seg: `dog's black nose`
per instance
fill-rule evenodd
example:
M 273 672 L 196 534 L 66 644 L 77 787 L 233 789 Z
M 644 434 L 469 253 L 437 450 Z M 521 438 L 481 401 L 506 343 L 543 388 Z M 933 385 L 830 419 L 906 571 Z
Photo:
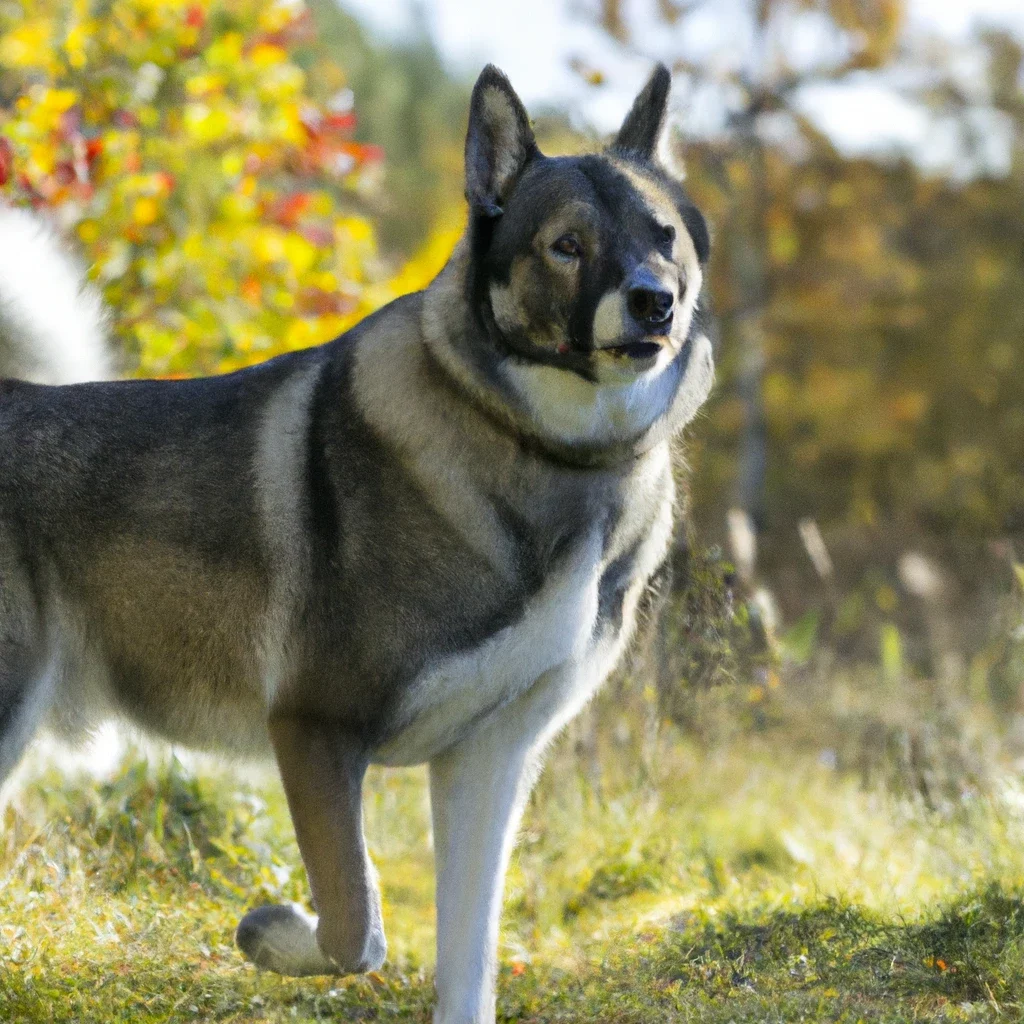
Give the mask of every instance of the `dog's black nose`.
M 629 309 L 634 318 L 644 323 L 660 324 L 670 315 L 673 303 L 673 297 L 670 292 L 659 289 L 635 288 L 630 290 L 628 297 Z
M 635 274 L 628 290 L 627 301 L 629 312 L 637 321 L 646 326 L 657 326 L 665 323 L 671 315 L 674 300 L 671 292 L 665 289 L 649 270 L 644 269 Z

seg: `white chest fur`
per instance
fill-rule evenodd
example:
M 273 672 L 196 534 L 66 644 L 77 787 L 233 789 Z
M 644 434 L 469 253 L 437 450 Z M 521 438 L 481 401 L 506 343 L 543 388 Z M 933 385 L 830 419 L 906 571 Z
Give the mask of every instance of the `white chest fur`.
M 522 616 L 471 651 L 464 652 L 428 669 L 412 686 L 399 712 L 400 719 L 409 723 L 399 734 L 375 752 L 374 761 L 387 764 L 415 764 L 424 762 L 445 748 L 477 720 L 519 696 L 543 674 L 558 666 L 586 660 L 591 649 L 598 611 L 598 589 L 602 566 L 602 542 L 597 529 L 573 550 L 528 603 Z

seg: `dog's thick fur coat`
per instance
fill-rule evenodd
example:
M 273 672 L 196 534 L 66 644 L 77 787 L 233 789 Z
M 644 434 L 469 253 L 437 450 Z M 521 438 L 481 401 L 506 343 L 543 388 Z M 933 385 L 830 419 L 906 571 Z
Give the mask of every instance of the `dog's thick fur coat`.
M 538 152 L 526 114 L 504 76 L 488 67 L 474 89 L 466 151 L 470 227 L 446 268 L 430 288 L 392 303 L 334 342 L 226 376 L 188 381 L 130 381 L 53 387 L 0 382 L 0 776 L 10 769 L 39 723 L 80 734 L 104 716 L 119 715 L 177 743 L 244 754 L 272 750 L 280 770 L 319 918 L 294 907 L 258 908 L 239 925 L 238 944 L 260 966 L 293 975 L 373 970 L 386 955 L 378 889 L 362 833 L 361 785 L 368 763 L 429 763 L 438 885 L 437 1022 L 493 1022 L 495 952 L 504 871 L 522 804 L 546 743 L 607 677 L 630 638 L 643 591 L 667 553 L 674 512 L 669 440 L 691 419 L 710 389 L 714 368 L 698 302 L 708 245 L 704 220 L 653 159 L 665 116 L 669 73 L 658 68 L 606 155 L 550 159 Z

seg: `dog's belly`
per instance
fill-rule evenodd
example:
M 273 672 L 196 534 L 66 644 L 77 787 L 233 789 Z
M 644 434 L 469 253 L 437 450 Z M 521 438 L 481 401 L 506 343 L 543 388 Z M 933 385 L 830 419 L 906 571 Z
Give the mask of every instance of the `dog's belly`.
M 171 677 L 139 665 L 129 678 L 109 661 L 105 652 L 85 641 L 79 631 L 60 630 L 53 655 L 45 667 L 46 685 L 53 697 L 47 723 L 63 739 L 76 744 L 88 739 L 98 725 L 108 720 L 119 720 L 164 740 L 192 749 L 250 757 L 262 757 L 271 752 L 264 705 L 259 688 L 244 686 L 245 676 L 228 692 L 221 692 L 206 679 L 190 675 Z
M 261 620 L 258 596 L 249 600 L 256 612 L 237 596 L 237 581 L 224 573 L 203 573 L 184 560 L 181 571 L 170 573 L 151 548 L 147 558 L 122 559 L 130 567 L 112 575 L 108 562 L 93 560 L 87 582 L 73 597 L 55 584 L 47 596 L 46 641 L 50 654 L 44 675 L 53 697 L 49 723 L 68 740 L 79 740 L 104 719 L 120 718 L 153 735 L 188 748 L 260 756 L 269 748 L 265 696 L 259 672 L 260 649 L 254 638 Z
M 596 531 L 579 544 L 527 605 L 520 619 L 495 633 L 472 650 L 461 652 L 429 667 L 411 684 L 399 707 L 392 736 L 376 749 L 372 758 L 376 763 L 396 765 L 418 764 L 427 761 L 457 741 L 476 724 L 521 695 L 549 670 L 571 665 L 584 666 L 590 657 L 598 614 L 602 540 Z

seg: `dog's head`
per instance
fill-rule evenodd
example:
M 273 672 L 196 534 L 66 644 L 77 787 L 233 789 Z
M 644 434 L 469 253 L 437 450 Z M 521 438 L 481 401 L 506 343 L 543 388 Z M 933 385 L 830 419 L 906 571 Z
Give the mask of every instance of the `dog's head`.
M 699 326 L 699 299 L 710 242 L 704 219 L 656 156 L 665 126 L 670 74 L 660 65 L 635 101 L 609 150 L 598 155 L 549 158 L 539 152 L 525 109 L 503 73 L 489 65 L 479 77 L 472 95 L 466 147 L 466 192 L 470 210 L 466 285 L 475 320 L 483 326 L 489 351 L 474 351 L 471 358 L 516 409 L 517 417 L 545 443 L 585 454 L 632 446 L 653 435 L 665 436 L 689 420 L 706 397 L 713 377 L 711 346 Z

